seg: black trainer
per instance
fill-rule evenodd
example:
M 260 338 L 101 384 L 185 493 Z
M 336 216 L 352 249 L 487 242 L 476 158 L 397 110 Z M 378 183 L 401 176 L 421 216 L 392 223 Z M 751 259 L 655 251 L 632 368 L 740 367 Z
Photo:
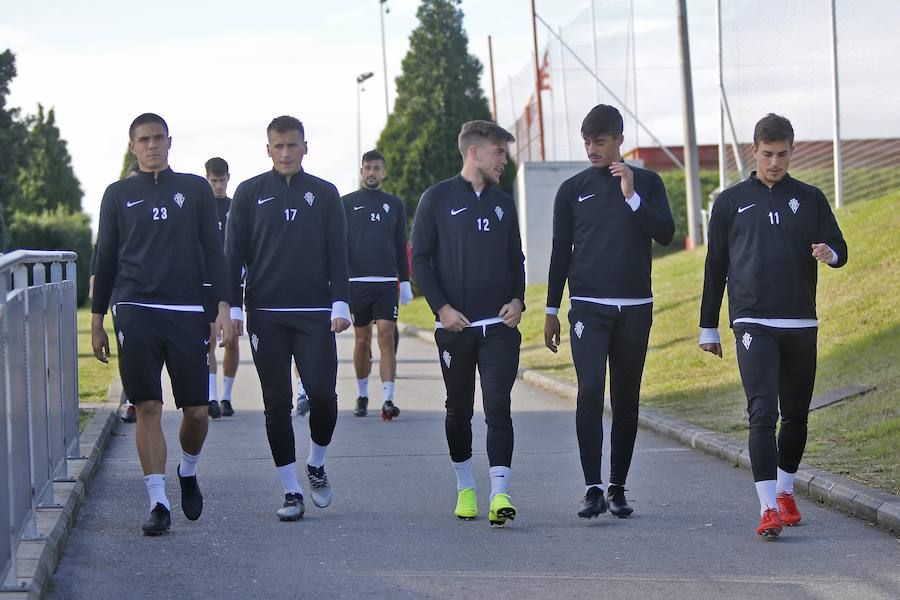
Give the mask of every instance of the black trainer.
M 223 417 L 227 417 L 234 416 L 235 412 L 229 399 L 223 399 L 221 402 L 221 413 Z
M 587 492 L 581 502 L 582 507 L 578 512 L 578 516 L 583 519 L 590 519 L 607 512 L 607 504 L 603 490 L 593 485 Z
M 169 530 L 171 523 L 170 511 L 161 503 L 157 503 L 151 511 L 148 520 L 143 523 L 142 528 L 144 535 L 149 536 L 157 536 L 165 534 Z
M 218 400 L 209 400 L 208 412 L 209 416 L 214 419 L 217 419 L 221 417 L 221 412 Z
M 298 493 L 289 493 L 285 495 L 285 500 L 282 507 L 277 510 L 276 514 L 281 521 L 295 521 L 303 518 L 305 512 L 305 508 L 302 494 Z
M 389 421 L 396 417 L 398 417 L 400 413 L 400 409 L 394 405 L 391 400 L 386 400 L 383 404 L 381 411 L 381 415 L 383 420 Z
M 607 494 L 608 496 L 608 503 L 610 512 L 615 516 L 619 518 L 625 518 L 629 516 L 633 513 L 633 509 L 628 503 L 625 496 L 625 487 L 617 485 L 609 485 Z
M 181 489 L 181 499 L 182 509 L 186 517 L 190 520 L 196 520 L 200 517 L 203 507 L 203 497 L 198 484 L 196 476 L 182 477 L 180 474 L 180 464 L 177 469 L 179 481 Z
M 368 397 L 364 396 L 357 397 L 356 407 L 353 411 L 354 416 L 361 417 L 365 417 L 367 414 Z

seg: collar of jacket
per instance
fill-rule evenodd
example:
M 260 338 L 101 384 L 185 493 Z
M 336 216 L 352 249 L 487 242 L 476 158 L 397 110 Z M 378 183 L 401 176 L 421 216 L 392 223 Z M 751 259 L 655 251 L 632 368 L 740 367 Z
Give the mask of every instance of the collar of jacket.
M 142 182 L 157 183 L 161 183 L 171 179 L 174 175 L 174 173 L 170 167 L 156 173 L 157 172 L 150 172 L 140 171 L 138 176 Z
M 454 178 L 457 183 L 464 189 L 472 193 L 475 193 L 474 188 L 471 182 L 464 178 L 461 173 Z M 485 181 L 485 185 L 481 192 L 482 196 L 490 188 L 494 186 L 489 182 Z
M 757 171 L 753 170 L 750 174 L 748 178 L 750 182 L 763 187 L 769 190 L 769 186 L 760 180 L 757 176 Z M 788 184 L 792 179 L 789 173 L 785 173 L 785 176 L 771 187 L 772 190 L 780 189 L 782 187 Z
M 280 173 L 273 167 L 270 172 L 270 176 L 274 178 L 278 181 L 282 183 L 286 183 L 290 185 L 287 181 L 287 177 Z M 294 181 L 298 179 L 302 179 L 305 175 L 305 171 L 301 168 L 298 172 L 291 175 L 291 181 Z

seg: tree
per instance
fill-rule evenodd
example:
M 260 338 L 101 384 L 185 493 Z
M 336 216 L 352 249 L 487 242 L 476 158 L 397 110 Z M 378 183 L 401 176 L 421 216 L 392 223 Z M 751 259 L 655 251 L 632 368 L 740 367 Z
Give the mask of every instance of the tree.
M 463 13 L 458 7 L 461 0 L 423 0 L 417 11 L 419 24 L 410 36 L 410 49 L 402 62 L 402 73 L 396 80 L 397 96 L 394 108 L 378 141 L 377 148 L 385 155 L 390 176 L 384 183 L 385 190 L 404 199 L 408 215 L 412 216 L 422 193 L 434 183 L 452 176 L 460 170 L 461 159 L 457 144 L 457 135 L 463 122 L 477 119 L 490 120 L 491 115 L 486 98 L 480 86 L 481 62 L 467 51 L 468 38 L 463 28 Z M 511 190 L 508 174 L 503 181 L 507 190 Z M 513 162 L 506 169 L 514 174 Z
M 119 178 L 122 179 L 127 175 L 128 169 L 131 164 L 135 159 L 134 154 L 126 147 L 124 155 L 120 173 Z
M 0 54 L 0 252 L 5 248 L 6 232 L 4 221 L 8 222 L 8 212 L 9 206 L 16 189 L 16 177 L 18 172 L 25 136 L 25 127 L 19 120 L 19 109 L 6 107 L 6 99 L 9 93 L 10 84 L 17 74 L 14 54 L 8 49 Z
M 71 212 L 79 212 L 81 208 L 82 190 L 72 168 L 66 142 L 60 137 L 60 133 L 55 123 L 55 114 L 52 108 L 45 114 L 44 107 L 39 104 L 37 114 L 28 118 L 28 130 L 25 142 L 25 153 L 16 178 L 17 190 L 10 208 L 16 213 L 27 213 L 34 214 L 54 210 L 60 206 Z

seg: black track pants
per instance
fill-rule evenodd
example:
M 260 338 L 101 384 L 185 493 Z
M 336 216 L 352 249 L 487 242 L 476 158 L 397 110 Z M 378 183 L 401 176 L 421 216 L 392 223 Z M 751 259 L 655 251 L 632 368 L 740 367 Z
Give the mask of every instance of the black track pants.
M 817 328 L 786 329 L 750 324 L 735 323 L 733 328 L 736 339 L 736 352 L 742 381 L 747 399 L 749 418 L 749 447 L 754 481 L 776 480 L 776 467 L 790 473 L 796 473 L 806 445 L 808 412 L 815 380 L 817 351 Z M 775 432 L 780 411 L 781 425 L 776 443 Z
M 618 307 L 575 301 L 569 313 L 571 347 L 578 383 L 576 427 L 582 466 L 586 485 L 602 483 L 601 471 L 603 436 L 602 421 L 604 402 L 606 367 L 609 361 L 612 416 L 611 443 L 610 483 L 624 486 L 631 463 L 638 423 L 640 388 L 652 319 L 652 304 Z
M 331 441 L 337 418 L 337 397 L 335 392 L 337 367 L 335 335 L 331 332 L 330 312 L 273 312 L 249 310 L 247 331 L 250 337 L 254 360 L 261 383 L 264 403 L 267 435 L 275 465 L 283 466 L 296 461 L 294 434 L 291 421 L 292 385 L 291 358 L 295 360 L 310 402 L 309 422 L 311 439 L 317 444 L 327 446 Z
M 462 462 L 472 457 L 472 437 L 471 420 L 474 409 L 476 366 L 480 376 L 487 432 L 487 450 L 490 466 L 511 466 L 514 438 L 510 409 L 512 387 L 517 376 L 521 333 L 500 323 L 484 327 L 470 327 L 456 334 L 439 328 L 434 333 L 447 394 L 445 428 L 452 462 Z

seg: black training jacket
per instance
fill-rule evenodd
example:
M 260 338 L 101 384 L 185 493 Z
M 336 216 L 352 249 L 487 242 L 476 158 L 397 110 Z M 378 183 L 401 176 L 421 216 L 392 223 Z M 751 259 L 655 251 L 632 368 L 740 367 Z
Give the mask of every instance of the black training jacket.
M 206 278 L 211 282 L 214 300 L 227 302 L 229 285 L 221 242 L 217 232 L 216 207 L 208 181 L 199 176 L 177 173 L 168 169 L 157 174 L 142 172 L 138 175 L 115 182 L 107 188 L 101 203 L 92 313 L 106 314 L 113 292 L 117 301 L 183 305 L 203 305 L 202 281 Z
M 653 239 L 665 246 L 672 242 L 674 231 L 674 223 L 663 182 L 657 173 L 630 165 L 634 175 L 634 187 L 641 200 L 638 210 L 634 212 L 625 201 L 619 177 L 614 177 L 607 168 L 589 167 L 562 183 L 556 196 L 553 217 L 553 240 L 548 282 L 547 306 L 559 308 L 567 279 L 570 295 L 597 298 L 651 298 L 651 246 Z
M 723 293 L 727 280 L 730 321 L 741 318 L 798 319 L 816 319 L 817 262 L 812 255 L 812 244 L 825 243 L 838 254 L 839 261 L 833 267 L 843 266 L 848 260 L 848 249 L 831 209 L 822 191 L 787 175 L 771 188 L 759 181 L 754 171 L 750 177 L 722 192 L 714 203 L 709 224 L 708 245 L 700 321 L 701 328 L 717 328 Z
M 364 188 L 346 195 L 342 198 L 347 224 L 349 277 L 377 276 L 382 277 L 397 277 L 399 281 L 409 281 L 409 268 L 407 254 L 407 227 L 404 206 L 401 200 L 397 197 L 379 190 L 371 190 Z
M 418 284 L 435 315 L 444 304 L 449 304 L 472 321 L 497 317 L 502 306 L 515 297 L 524 302 L 525 279 L 524 260 L 516 209 L 512 198 L 496 186 L 487 185 L 478 197 L 469 182 L 459 175 L 432 186 L 422 195 L 416 212 L 412 234 L 412 254 L 413 270 Z
M 226 232 L 226 254 L 231 282 L 232 306 L 241 306 L 242 296 L 247 308 L 331 308 L 334 301 L 349 302 L 347 261 L 346 224 L 338 192 L 333 184 L 301 171 L 287 179 L 274 169 L 240 183 L 232 201 Z M 241 287 L 241 266 L 246 266 L 246 289 Z

